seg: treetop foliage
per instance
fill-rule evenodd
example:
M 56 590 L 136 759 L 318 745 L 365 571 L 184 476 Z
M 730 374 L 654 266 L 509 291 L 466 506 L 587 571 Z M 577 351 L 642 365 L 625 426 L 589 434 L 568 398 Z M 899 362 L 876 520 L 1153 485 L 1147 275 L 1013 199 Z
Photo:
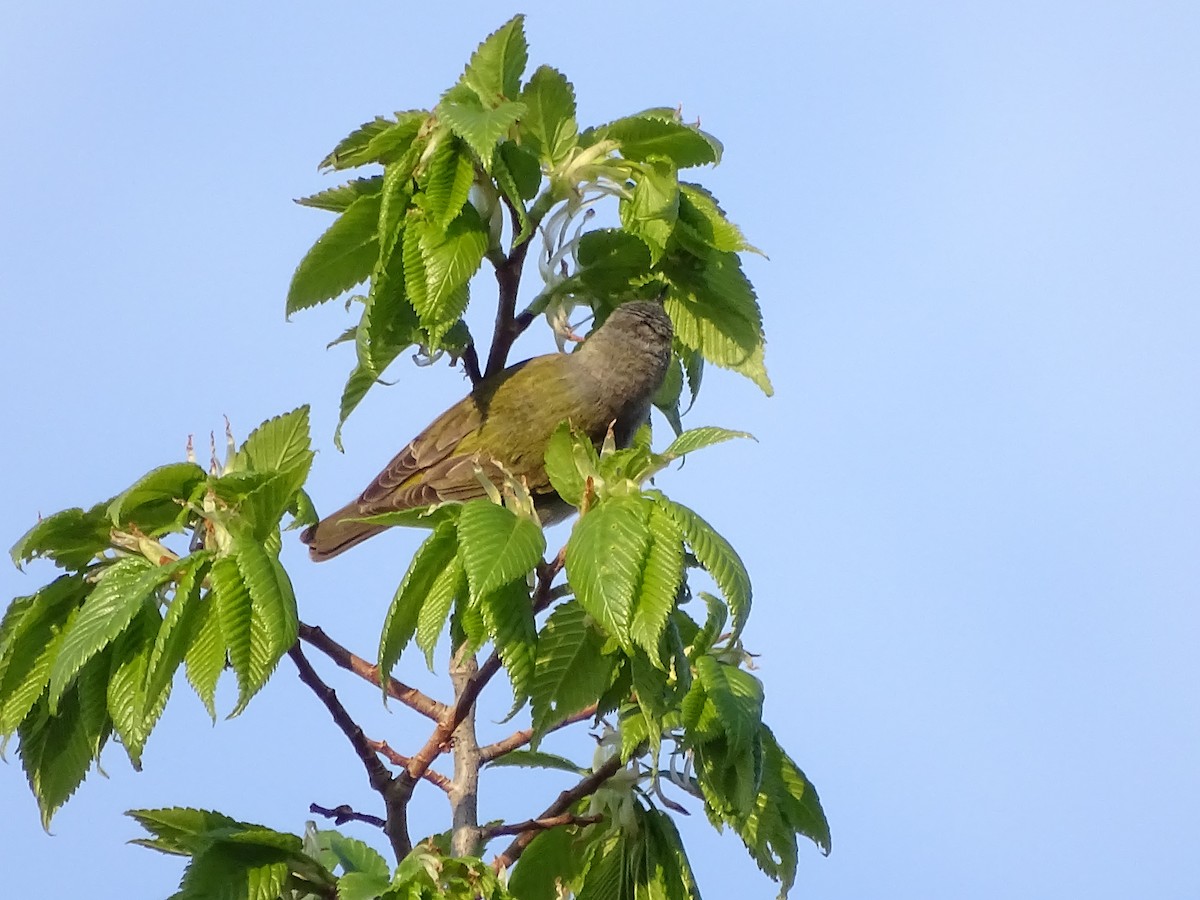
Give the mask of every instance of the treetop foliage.
M 543 314 L 562 343 L 578 306 L 602 319 L 625 299 L 661 297 L 676 329 L 672 367 L 655 401 L 676 435 L 657 453 L 647 424 L 628 447 L 593 443 L 563 422 L 545 454 L 546 473 L 558 494 L 580 511 L 564 547 L 553 555 L 522 483 L 488 484 L 488 498 L 377 517 L 428 531 L 385 611 L 375 665 L 366 662 L 299 617 L 294 581 L 279 559 L 284 532 L 318 520 L 305 486 L 313 458 L 307 406 L 270 419 L 205 468 L 192 458 L 153 469 L 111 500 L 41 518 L 11 549 L 16 565 L 46 559 L 62 572 L 32 594 L 12 600 L 0 623 L 0 736 L 17 739 L 20 759 L 46 827 L 115 737 L 136 769 L 180 672 L 214 720 L 218 681 L 231 669 L 238 696 L 229 716 L 243 714 L 286 654 L 351 742 L 387 815 L 311 808 L 334 819 L 381 827 L 396 859 L 332 829 L 285 834 L 214 812 L 190 809 L 133 810 L 147 847 L 189 859 L 177 898 L 552 898 L 699 897 L 673 814 L 694 797 L 717 828 L 730 828 L 785 895 L 796 876 L 799 838 L 829 850 L 829 829 L 814 789 L 762 720 L 765 691 L 740 640 L 752 606 L 751 580 L 736 550 L 699 514 L 649 483 L 677 459 L 745 433 L 712 426 L 683 429 L 707 362 L 741 373 L 769 394 L 760 309 L 738 254 L 755 251 L 708 191 L 679 172 L 720 161 L 721 143 L 670 109 L 654 108 L 596 127 L 579 127 L 573 85 L 558 70 L 540 65 L 530 76 L 522 16 L 491 33 L 435 107 L 376 118 L 351 132 L 320 162 L 325 170 L 373 169 L 298 202 L 337 215 L 298 265 L 286 297 L 288 315 L 343 296 L 357 321 L 334 342 L 354 342 L 355 362 L 343 389 L 338 429 L 406 347 L 460 361 L 475 382 L 504 368 L 514 339 Z M 524 823 L 465 823 L 413 841 L 406 806 L 418 784 L 440 786 L 454 803 L 461 785 L 431 767 L 452 744 L 477 774 L 515 765 L 570 772 L 580 781 Z M 432 722 L 429 741 L 406 756 L 364 736 L 303 653 L 307 645 Z M 479 694 L 501 668 L 513 690 L 510 717 L 527 716 L 529 727 L 477 747 L 469 715 Z M 487 262 L 498 276 L 497 322 L 485 365 L 465 319 L 471 279 Z M 441 702 L 399 682 L 393 674 L 422 654 L 430 667 L 443 640 L 451 648 L 454 699 Z M 540 750 L 546 734 L 589 721 L 599 742 L 590 762 Z M 527 257 L 535 243 L 540 289 L 520 312 L 516 296 Z M 592 227 L 594 207 L 615 202 L 617 227 Z M 512 842 L 485 863 L 485 848 L 501 836 Z

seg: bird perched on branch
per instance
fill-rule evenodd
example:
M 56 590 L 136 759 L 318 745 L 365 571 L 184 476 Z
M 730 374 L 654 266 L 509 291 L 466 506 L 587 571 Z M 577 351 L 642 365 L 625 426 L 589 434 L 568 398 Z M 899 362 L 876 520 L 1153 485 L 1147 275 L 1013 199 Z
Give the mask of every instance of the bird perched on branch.
M 526 360 L 480 382 L 469 395 L 443 413 L 397 454 L 358 498 L 300 534 L 315 561 L 325 561 L 388 527 L 354 520 L 395 511 L 422 508 L 445 501 L 463 502 L 486 495 L 477 471 L 499 486 L 506 472 L 526 483 L 544 525 L 565 519 L 573 509 L 556 494 L 545 471 L 544 457 L 550 437 L 561 422 L 567 421 L 599 446 L 611 426 L 618 447 L 625 447 L 648 416 L 652 398 L 663 381 L 671 359 L 672 323 L 659 301 L 632 301 L 619 306 L 572 354 L 555 353 Z

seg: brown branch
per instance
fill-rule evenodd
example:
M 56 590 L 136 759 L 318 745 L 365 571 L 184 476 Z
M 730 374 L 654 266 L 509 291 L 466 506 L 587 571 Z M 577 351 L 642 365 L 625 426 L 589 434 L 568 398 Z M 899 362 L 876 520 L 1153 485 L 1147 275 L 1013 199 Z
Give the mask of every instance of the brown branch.
M 480 748 L 480 754 L 482 762 L 487 762 L 520 748 L 529 743 L 532 739 L 534 731 L 530 728 L 517 731 L 505 738 Z M 545 730 L 545 735 L 568 726 L 595 716 L 598 708 L 597 703 L 570 715 Z
M 454 776 L 449 796 L 452 814 L 451 849 L 454 856 L 478 856 L 481 836 L 478 820 L 478 785 L 481 766 L 475 722 L 475 708 L 473 703 L 466 705 L 464 715 L 452 734 Z M 475 656 L 464 643 L 451 659 L 450 674 L 456 697 L 460 700 L 474 682 L 478 669 Z
M 410 757 L 395 750 L 384 740 L 376 740 L 368 739 L 368 745 L 377 753 L 383 756 L 395 765 L 406 769 L 411 761 Z M 449 792 L 451 785 L 451 780 L 441 773 L 430 769 L 423 773 L 422 778 L 444 791 Z
M 412 846 L 407 825 L 407 802 L 411 792 L 411 787 L 406 795 L 396 787 L 397 781 L 379 759 L 359 725 L 352 718 L 338 699 L 335 691 L 322 681 L 305 656 L 298 641 L 287 652 L 296 666 L 302 682 L 307 685 L 325 706 L 338 726 L 348 739 L 366 770 L 370 786 L 379 793 L 384 801 L 388 816 L 383 826 L 398 860 L 403 859 L 411 850 Z
M 356 812 L 347 803 L 331 809 L 325 808 L 313 802 L 309 808 L 310 812 L 332 819 L 336 825 L 342 825 L 351 821 L 359 821 L 382 829 L 386 823 L 383 818 L 369 814 Z
M 327 635 L 322 628 L 301 622 L 299 628 L 299 638 L 326 655 L 341 667 L 376 685 L 380 683 L 378 666 L 358 656 Z M 431 720 L 438 721 L 446 712 L 447 706 L 420 691 L 394 678 L 389 678 L 387 690 L 388 695 Z
M 577 801 L 594 793 L 610 778 L 624 766 L 618 754 L 611 757 L 592 773 L 584 778 L 574 787 L 562 792 L 558 797 L 535 821 L 557 818 L 567 813 Z M 514 865 L 539 831 L 534 829 L 522 831 L 492 863 L 493 869 L 498 872 L 504 871 Z
M 423 777 L 435 759 L 450 748 L 450 739 L 453 733 L 466 717 L 482 689 L 501 667 L 501 661 L 499 655 L 493 652 L 464 687 L 457 702 L 439 722 L 427 742 L 411 759 L 403 774 L 413 782 Z
M 524 328 L 519 326 L 516 320 L 516 303 L 523 266 L 532 241 L 528 238 L 519 246 L 515 247 L 495 270 L 499 293 L 493 338 L 489 353 L 485 377 L 489 377 L 503 370 L 507 362 L 507 356 L 514 342 Z M 505 196 L 504 201 L 509 208 L 514 238 L 520 231 L 520 221 L 516 209 Z
M 486 829 L 488 839 L 505 835 L 519 835 L 529 832 L 538 832 L 568 825 L 586 825 L 601 822 L 604 817 L 600 815 L 588 815 L 582 816 L 566 813 L 560 815 L 537 819 L 532 819 L 519 823 L 493 826 Z
M 476 348 L 473 341 L 468 344 L 463 352 L 462 358 L 465 371 L 471 381 L 472 386 L 477 386 L 482 379 L 480 365 Z
M 537 580 L 533 600 L 533 611 L 535 615 L 545 610 L 552 603 L 555 598 L 552 588 L 552 583 L 565 566 L 565 560 L 566 546 L 560 549 L 554 560 L 548 563 L 544 561 L 537 565 Z

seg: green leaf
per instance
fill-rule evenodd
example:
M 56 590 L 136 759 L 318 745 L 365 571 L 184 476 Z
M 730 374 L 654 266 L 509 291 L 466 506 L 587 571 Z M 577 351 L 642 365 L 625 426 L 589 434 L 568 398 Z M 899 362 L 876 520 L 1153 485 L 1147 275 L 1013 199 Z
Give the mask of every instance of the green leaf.
M 126 557 L 111 565 L 82 605 L 79 614 L 64 635 L 50 671 L 48 704 L 51 713 L 57 713 L 59 701 L 83 665 L 112 642 L 129 624 L 142 605 L 155 594 L 158 588 L 180 568 L 180 563 L 176 562 L 163 566 L 154 566 L 141 557 Z
M 710 136 L 693 127 L 673 119 L 652 117 L 643 114 L 623 118 L 584 134 L 588 144 L 603 140 L 614 140 L 619 143 L 621 155 L 628 160 L 644 161 L 656 156 L 668 158 L 679 168 L 687 168 L 699 165 L 714 164 L 719 161 L 719 152 Z
M 561 422 L 552 434 L 548 442 L 544 460 L 547 474 L 554 489 L 566 502 L 577 507 L 581 504 L 586 485 L 586 476 L 597 474 L 598 458 L 590 440 L 574 431 L 568 422 Z
M 146 742 L 165 705 L 167 697 L 165 692 L 150 702 L 146 692 L 146 678 L 149 661 L 162 620 L 156 606 L 152 604 L 144 604 L 131 624 L 113 643 L 111 670 L 108 677 L 107 706 L 114 728 L 135 770 L 141 771 L 141 757 Z
M 458 216 L 467 200 L 475 175 L 474 164 L 462 140 L 448 135 L 437 146 L 429 162 L 424 188 L 427 213 L 437 228 L 445 231 Z
M 622 198 L 620 205 L 620 215 L 622 224 L 628 232 L 642 238 L 649 247 L 652 261 L 657 262 L 666 249 L 677 221 L 679 204 L 679 188 L 675 165 L 669 160 L 658 157 L 651 157 L 639 168 L 633 188 L 628 198 Z
M 240 846 L 235 844 L 217 843 L 205 848 L 194 857 L 185 872 L 178 891 L 171 900 L 277 900 L 283 895 L 290 871 L 289 854 L 285 851 L 257 846 Z
M 676 338 L 684 347 L 697 351 L 707 360 L 719 366 L 739 372 L 749 378 L 769 396 L 773 391 L 766 372 L 764 359 L 765 347 L 760 313 L 752 287 L 743 272 L 735 254 L 713 253 L 699 267 L 674 263 L 670 254 L 663 259 L 664 272 L 671 281 L 664 304 L 674 324 Z
M 395 121 L 380 117 L 364 124 L 344 138 L 320 163 L 319 168 L 346 169 L 373 162 L 384 162 L 403 154 L 418 135 L 428 116 L 428 112 L 416 110 L 398 114 Z
M 239 449 L 233 466 L 235 470 L 243 468 L 258 472 L 278 472 L 300 469 L 307 474 L 314 455 L 311 449 L 309 407 L 305 404 L 292 411 L 265 421 L 252 432 Z
M 354 201 L 363 196 L 378 194 L 382 191 L 383 177 L 377 175 L 372 177 L 354 179 L 343 185 L 326 189 L 315 194 L 295 200 L 297 204 L 339 213 L 345 211 Z
M 703 519 L 693 511 L 658 494 L 655 500 L 676 522 L 683 532 L 684 538 L 699 562 L 713 578 L 728 604 L 733 617 L 733 632 L 730 640 L 736 640 L 743 630 L 751 606 L 752 592 L 749 576 L 740 557 L 730 544 Z
M 727 219 L 724 211 L 718 204 L 713 195 L 700 185 L 681 182 L 680 188 L 678 228 L 705 249 L 709 248 L 724 252 L 736 252 L 743 251 L 760 252 L 746 241 L 739 228 Z M 707 253 L 696 253 L 703 257 Z
M 428 330 L 430 344 L 437 346 L 451 326 L 455 324 L 465 310 L 468 296 L 466 288 L 471 277 L 478 270 L 488 246 L 489 230 L 473 206 L 464 205 L 458 217 L 443 231 L 427 222 L 418 232 L 425 279 L 425 291 L 419 295 L 412 295 L 413 304 L 424 327 Z M 411 221 L 409 227 L 416 227 Z
M 695 662 L 696 680 L 692 686 L 700 685 L 709 701 L 715 706 L 723 733 L 726 737 L 732 752 L 748 752 L 761 727 L 763 692 L 761 682 L 751 674 L 735 666 L 722 663 L 707 654 Z
M 10 551 L 14 563 L 18 566 L 37 557 L 48 557 L 61 567 L 70 570 L 81 570 L 95 557 L 110 546 L 111 525 L 105 513 L 106 504 L 101 504 L 87 511 L 77 508 L 68 509 L 42 519 L 19 539 Z
M 201 551 L 187 556 L 187 565 L 179 571 L 173 598 L 168 607 L 161 626 L 156 636 L 146 673 L 146 694 L 149 702 L 153 703 L 168 690 L 172 679 L 198 632 L 202 621 L 201 588 L 213 555 L 207 551 Z
M 513 197 L 510 190 L 506 189 L 510 199 L 518 206 L 517 199 L 529 201 L 537 196 L 542 180 L 542 172 L 536 156 L 511 140 L 501 143 L 498 149 L 499 155 L 511 176 L 516 190 L 516 197 Z
M 156 536 L 166 531 L 179 530 L 189 514 L 185 504 L 197 487 L 206 481 L 207 475 L 201 467 L 191 461 L 165 465 L 149 472 L 109 504 L 107 512 L 113 524 L 119 526 L 136 525 L 139 531 L 150 536 Z
M 79 701 L 79 715 L 84 732 L 93 740 L 90 749 L 91 757 L 97 761 L 114 727 L 108 708 L 108 692 L 111 668 L 118 649 L 114 645 L 101 652 L 79 671 L 73 690 Z M 123 636 L 117 642 L 122 642 Z
M 220 609 L 211 592 L 207 596 L 197 601 L 195 633 L 185 652 L 186 678 L 215 722 L 215 692 L 217 682 L 226 665 L 226 639 L 222 629 Z
M 93 749 L 103 743 L 103 736 L 87 730 L 88 718 L 82 715 L 77 692 L 70 689 L 59 698 L 58 715 L 52 715 L 43 697 L 18 728 L 19 755 L 31 789 L 38 802 L 43 828 L 48 830 L 53 815 L 70 797 L 84 778 L 93 761 Z
M 333 853 L 344 873 L 360 873 L 385 879 L 390 875 L 390 868 L 383 856 L 370 846 L 362 841 L 345 836 L 335 831 L 326 831 L 321 834 L 327 836 L 329 849 Z
M 641 815 L 639 823 L 644 834 L 646 861 L 646 881 L 649 888 L 647 895 L 665 900 L 699 900 L 700 896 L 697 884 L 681 838 L 670 816 L 659 810 L 647 810 Z
M 404 290 L 406 298 L 415 310 L 429 307 L 424 255 L 421 249 L 421 239 L 423 231 L 429 227 L 419 210 L 414 209 L 409 211 L 402 237 L 401 256 L 404 279 Z
M 528 60 L 528 50 L 523 28 L 524 15 L 516 15 L 485 39 L 473 54 L 460 81 L 472 89 L 484 105 L 494 108 L 505 100 L 517 97 L 520 92 L 520 80 Z
M 487 629 L 500 656 L 512 686 L 514 701 L 509 717 L 518 710 L 528 696 L 535 669 L 537 635 L 529 586 L 522 580 L 513 580 L 483 594 L 480 604 Z M 460 541 L 462 538 L 462 524 L 460 520 Z
M 452 564 L 458 549 L 458 538 L 453 523 L 444 523 L 436 528 L 418 549 L 397 591 L 386 615 L 380 641 L 378 666 L 382 686 L 386 684 L 392 669 L 414 633 L 422 605 L 447 568 Z
M 485 108 L 481 103 L 443 100 L 437 110 L 439 118 L 467 143 L 479 158 L 485 168 L 490 170 L 496 146 L 526 111 L 525 105 L 517 101 L 502 101 L 493 108 Z
M 289 288 L 286 306 L 287 314 L 316 305 L 338 296 L 369 276 L 379 256 L 378 225 L 381 200 L 379 194 L 367 194 L 354 201 L 331 225 L 304 256 L 294 274 Z
M 524 143 L 542 162 L 552 167 L 565 160 L 578 143 L 578 127 L 576 119 L 576 104 L 573 86 L 560 72 L 548 66 L 541 66 L 535 71 L 522 91 L 521 99 L 528 109 L 521 121 L 521 135 Z
M 405 293 L 404 251 L 393 253 L 386 269 L 376 269 L 360 321 L 355 334 L 357 363 L 344 388 L 334 445 L 341 448 L 340 431 L 343 424 L 371 387 L 377 382 L 388 365 L 406 348 L 422 338 L 418 318 Z M 417 232 L 404 229 L 403 240 L 411 239 L 418 263 L 420 258 Z M 424 278 L 423 263 L 418 276 Z
M 648 524 L 651 540 L 637 594 L 637 599 L 630 625 L 630 635 L 634 643 L 643 648 L 657 667 L 666 668 L 660 652 L 660 641 L 670 613 L 675 607 L 679 589 L 684 577 L 684 559 L 682 533 L 677 523 L 658 505 L 651 506 Z
M 64 632 L 72 623 L 71 618 L 93 587 L 80 575 L 62 575 L 32 596 L 15 600 L 5 616 L 3 626 L 5 639 L 0 661 L 0 736 L 11 735 L 43 694 Z
M 256 543 L 246 542 L 238 545 L 233 559 L 236 565 L 236 574 L 226 569 L 218 579 L 217 568 L 224 560 L 219 560 L 213 566 L 213 584 L 222 613 L 222 629 L 229 643 L 230 657 L 239 685 L 239 700 L 231 716 L 239 714 L 270 677 L 282 656 L 298 638 L 298 614 L 292 585 L 278 558 Z M 233 613 L 232 617 L 224 615 L 227 604 L 221 593 L 226 590 L 232 591 L 228 604 Z M 248 598 L 248 622 L 242 622 Z
M 413 154 L 407 154 L 401 160 L 389 164 L 385 171 L 383 189 L 381 193 L 380 214 L 378 226 L 378 235 L 380 246 L 380 254 L 374 274 L 377 279 L 381 268 L 385 267 L 395 250 L 404 218 L 412 200 L 412 182 L 415 164 L 417 160 Z
M 524 900 L 559 900 L 563 895 L 559 888 L 573 884 L 573 878 L 581 864 L 582 856 L 575 846 L 575 839 L 568 828 L 556 828 L 539 833 L 529 844 L 512 871 L 509 888 L 513 895 Z
M 580 269 L 578 275 L 586 286 L 599 293 L 609 293 L 625 289 L 636 279 L 642 278 L 650 272 L 652 265 L 651 253 L 646 241 L 637 235 L 619 229 L 597 229 L 585 233 L 580 237 L 577 255 Z
M 339 877 L 337 885 L 337 900 L 375 900 L 385 893 L 390 883 L 390 879 L 386 874 L 381 876 L 367 873 L 352 872 Z
M 546 548 L 545 537 L 536 523 L 486 499 L 476 499 L 463 504 L 458 523 L 459 554 L 471 588 L 472 597 L 477 599 L 519 578 L 524 579 L 541 560 Z
M 533 233 L 534 224 L 530 217 L 524 201 L 529 185 L 525 183 L 526 178 L 532 178 L 532 173 L 519 174 L 519 170 L 512 170 L 509 165 L 509 159 L 513 159 L 520 167 L 523 151 L 516 155 L 512 150 L 515 146 L 512 141 L 505 141 L 500 148 L 501 152 L 493 158 L 490 173 L 501 193 L 508 202 L 517 219 L 517 231 L 512 240 L 512 248 L 516 248 L 525 242 Z M 540 186 L 540 168 L 536 174 Z
M 169 854 L 190 856 L 201 851 L 208 843 L 213 832 L 229 832 L 244 825 L 220 812 L 178 807 L 173 808 L 129 810 L 125 813 L 141 825 L 154 837 L 137 839 L 134 843 Z
M 460 560 L 456 555 L 433 581 L 418 614 L 416 628 L 416 644 L 424 651 L 428 668 L 433 672 L 433 654 L 456 598 L 467 598 L 468 588 Z
M 588 771 L 571 760 L 559 755 L 531 750 L 514 750 L 493 759 L 486 764 L 489 768 L 514 767 L 560 770 L 576 774 L 584 774 Z
M 630 625 L 636 589 L 640 583 L 651 539 L 648 525 L 650 504 L 633 497 L 614 497 L 600 503 L 581 516 L 573 528 L 566 550 L 566 568 L 568 579 L 580 602 L 607 633 L 615 638 L 627 649 L 630 645 Z
M 728 617 L 728 608 L 722 600 L 704 591 L 700 591 L 698 595 L 705 603 L 707 607 L 707 616 L 705 624 L 702 629 L 697 630 L 691 642 L 693 649 L 692 658 L 696 658 L 701 654 L 709 652 L 719 639 L 723 630 Z
M 538 638 L 536 668 L 530 688 L 535 738 L 545 734 L 548 729 L 569 716 L 595 704 L 612 681 L 614 658 L 602 656 L 603 638 L 589 623 L 589 618 L 583 607 L 574 600 L 556 607 L 547 620 Z
M 831 846 L 829 827 L 815 790 L 801 771 L 779 746 L 770 730 L 763 726 L 761 736 L 763 753 L 761 785 L 752 809 L 742 815 L 720 817 L 732 825 L 745 844 L 751 856 L 763 871 L 781 884 L 781 897 L 785 897 L 794 883 L 798 856 L 797 837 L 801 836 L 813 841 L 823 853 L 828 854 Z
M 689 430 L 681 434 L 663 451 L 662 456 L 674 459 L 703 448 L 734 439 L 747 438 L 754 440 L 753 435 L 742 431 L 737 431 L 711 426 L 704 426 Z
M 603 840 L 594 843 L 582 881 L 575 894 L 576 900 L 636 900 L 639 896 L 639 876 L 644 870 L 641 864 L 644 851 L 642 841 L 632 838 L 624 829 L 609 833 Z M 644 896 L 654 896 L 647 891 L 642 886 Z
M 252 602 L 248 588 L 240 571 L 236 557 L 232 555 L 219 558 L 212 565 L 209 576 L 210 587 L 209 600 L 215 603 L 220 619 L 220 630 L 228 650 L 228 658 L 237 678 L 239 689 L 239 704 L 248 699 L 252 687 L 250 655 L 252 608 Z

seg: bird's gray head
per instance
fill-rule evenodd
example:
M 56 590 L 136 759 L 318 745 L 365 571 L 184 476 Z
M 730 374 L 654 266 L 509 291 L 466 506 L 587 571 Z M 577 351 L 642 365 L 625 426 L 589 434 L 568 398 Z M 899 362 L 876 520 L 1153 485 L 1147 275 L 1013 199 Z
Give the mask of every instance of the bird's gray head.
M 618 394 L 635 402 L 640 402 L 654 393 L 662 382 L 670 363 L 673 334 L 672 324 L 661 303 L 656 301 L 630 301 L 616 308 L 600 327 L 592 332 L 573 356 L 584 369 L 595 372 Z

